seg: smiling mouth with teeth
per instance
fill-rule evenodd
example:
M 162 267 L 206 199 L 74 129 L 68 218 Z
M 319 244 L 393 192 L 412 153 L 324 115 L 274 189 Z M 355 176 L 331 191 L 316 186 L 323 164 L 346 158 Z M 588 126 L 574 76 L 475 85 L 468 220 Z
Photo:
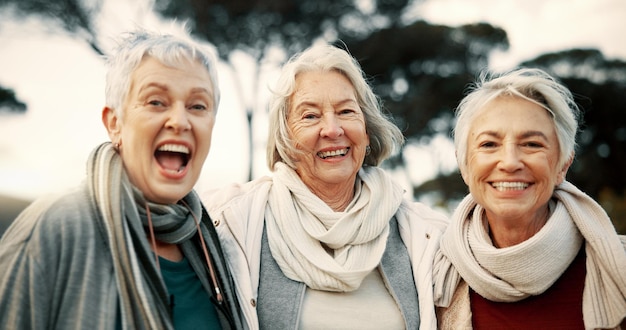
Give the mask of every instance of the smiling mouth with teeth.
M 190 155 L 189 149 L 186 146 L 177 144 L 166 144 L 159 147 L 155 152 L 155 157 L 160 166 L 169 171 L 180 172 L 185 169 L 189 161 Z
M 516 190 L 522 190 L 528 187 L 529 185 L 528 183 L 520 182 L 495 182 L 491 185 L 499 191 Z
M 320 152 L 317 153 L 317 156 L 323 159 L 340 156 L 345 156 L 350 148 L 346 148 L 342 149 L 330 151 Z

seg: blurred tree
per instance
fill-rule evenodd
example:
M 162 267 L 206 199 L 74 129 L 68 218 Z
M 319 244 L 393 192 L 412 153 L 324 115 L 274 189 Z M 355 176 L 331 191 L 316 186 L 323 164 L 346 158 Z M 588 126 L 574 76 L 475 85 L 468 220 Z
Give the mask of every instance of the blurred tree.
M 273 69 L 281 65 L 287 57 L 322 38 L 346 48 L 359 60 L 388 111 L 402 129 L 409 143 L 424 144 L 437 135 L 449 136 L 454 123 L 453 109 L 461 98 L 466 87 L 482 69 L 488 67 L 489 55 L 495 50 L 506 50 L 509 46 L 506 31 L 483 22 L 455 27 L 429 24 L 423 21 L 405 21 L 405 11 L 418 0 L 374 0 L 370 1 L 334 0 L 155 0 L 155 10 L 165 17 L 188 21 L 194 35 L 215 45 L 221 57 L 233 71 L 247 116 L 250 141 L 250 179 L 254 177 L 252 164 L 255 138 L 252 131 L 255 116 L 265 112 L 265 102 L 261 98 L 258 84 L 265 68 Z M 607 60 L 598 50 L 570 50 L 541 56 L 520 65 L 541 67 L 556 75 L 576 94 L 585 113 L 586 125 L 581 135 L 577 159 L 568 178 L 602 203 L 614 219 L 624 219 L 626 176 L 624 171 L 626 131 L 624 118 L 626 65 L 623 61 Z M 0 0 L 0 7 L 8 8 L 20 15 L 36 14 L 56 20 L 70 33 L 87 41 L 95 51 L 101 53 L 94 22 L 104 0 L 65 0 L 59 1 L 25 0 Z M 434 193 L 439 204 L 448 210 L 468 191 L 457 172 L 443 173 L 413 190 L 416 197 Z M 241 53 L 247 54 L 255 67 L 241 72 L 233 55 Z M 404 168 L 403 152 L 386 164 L 393 167 Z M 600 175 L 587 175 L 594 171 L 602 171 Z
M 482 69 L 487 67 L 489 54 L 496 49 L 506 50 L 509 45 L 505 31 L 484 23 L 454 27 L 430 24 L 423 21 L 418 21 L 406 26 L 393 27 L 376 31 L 363 40 L 349 40 L 347 44 L 353 55 L 359 59 L 365 72 L 373 76 L 373 84 L 377 93 L 384 101 L 385 107 L 394 116 L 409 142 L 425 142 L 435 134 L 443 134 L 448 137 L 453 125 L 453 109 L 460 98 L 467 83 Z
M 101 8 L 104 0 L 56 0 L 52 1 L 44 0 L 0 0 L 0 9 L 7 11 L 9 15 L 15 18 L 23 18 L 30 17 L 34 15 L 46 20 L 51 20 L 73 36 L 79 40 L 87 42 L 94 51 L 100 55 L 104 54 L 98 44 L 98 38 L 95 26 L 95 19 Z
M 17 99 L 13 90 L 7 89 L 1 86 L 0 87 L 0 113 L 4 112 L 21 113 L 26 111 L 26 104 L 22 102 Z

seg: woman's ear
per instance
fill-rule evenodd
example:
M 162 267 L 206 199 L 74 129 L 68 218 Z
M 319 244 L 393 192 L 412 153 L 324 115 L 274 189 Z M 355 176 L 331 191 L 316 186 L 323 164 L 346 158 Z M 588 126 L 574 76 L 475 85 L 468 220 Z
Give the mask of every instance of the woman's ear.
M 114 143 L 120 143 L 121 127 L 121 122 L 115 110 L 108 107 L 104 107 L 102 111 L 102 121 L 108 133 L 110 140 Z
M 565 179 L 567 172 L 569 168 L 573 162 L 575 155 L 573 151 L 572 153 L 568 160 L 563 166 L 557 175 L 558 175 L 556 185 L 558 185 L 562 183 Z

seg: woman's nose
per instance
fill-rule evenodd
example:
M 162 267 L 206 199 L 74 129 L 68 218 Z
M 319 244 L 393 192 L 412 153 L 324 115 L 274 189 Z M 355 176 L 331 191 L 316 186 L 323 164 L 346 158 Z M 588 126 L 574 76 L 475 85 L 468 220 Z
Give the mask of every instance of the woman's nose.
M 180 132 L 191 129 L 191 125 L 189 119 L 189 114 L 184 104 L 180 102 L 175 102 L 169 112 L 169 117 L 165 127 L 170 128 L 177 132 Z
M 510 144 L 505 144 L 502 148 L 500 155 L 499 168 L 506 171 L 512 172 L 522 168 L 523 164 L 520 151 L 516 145 Z
M 322 124 L 321 135 L 326 137 L 335 138 L 343 135 L 343 129 L 340 121 L 335 114 L 329 115 L 328 114 L 323 117 Z

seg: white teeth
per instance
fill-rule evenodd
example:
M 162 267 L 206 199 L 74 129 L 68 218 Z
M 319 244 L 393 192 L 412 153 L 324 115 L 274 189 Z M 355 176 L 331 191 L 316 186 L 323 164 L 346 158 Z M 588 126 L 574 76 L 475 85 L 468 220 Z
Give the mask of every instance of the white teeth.
M 341 149 L 332 151 L 318 152 L 318 156 L 324 159 L 329 157 L 336 156 L 341 156 L 345 155 L 348 151 L 348 148 L 344 148 L 346 149 Z
M 520 182 L 495 182 L 491 185 L 499 191 L 512 190 L 522 190 L 528 187 L 529 185 L 528 183 Z
M 157 151 L 175 152 L 187 154 L 189 154 L 189 148 L 183 145 L 177 144 L 167 144 L 160 146 Z

